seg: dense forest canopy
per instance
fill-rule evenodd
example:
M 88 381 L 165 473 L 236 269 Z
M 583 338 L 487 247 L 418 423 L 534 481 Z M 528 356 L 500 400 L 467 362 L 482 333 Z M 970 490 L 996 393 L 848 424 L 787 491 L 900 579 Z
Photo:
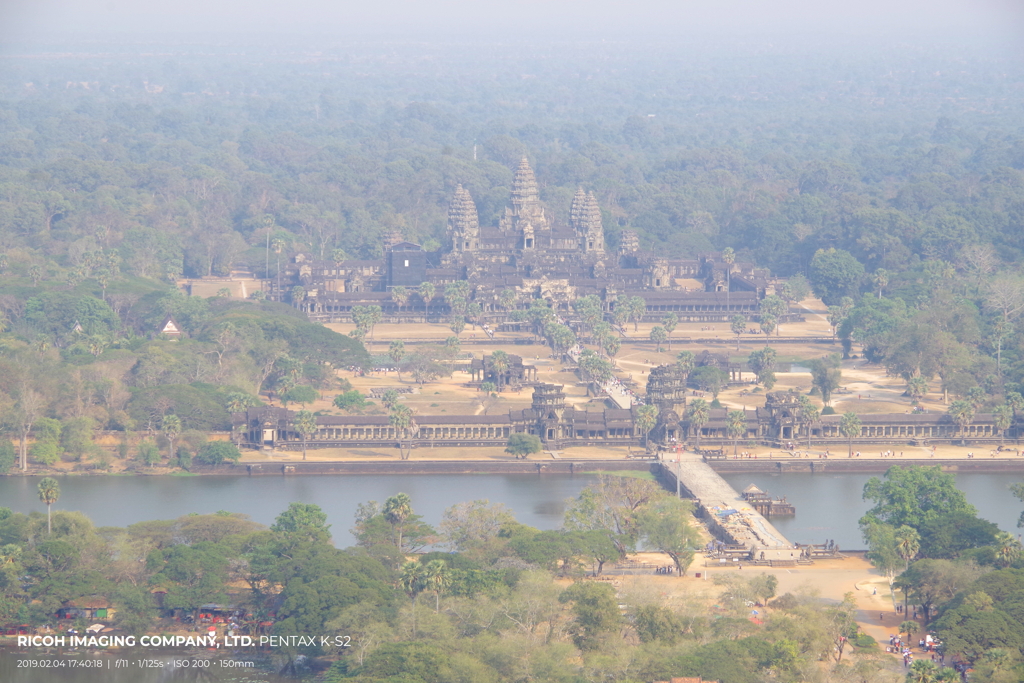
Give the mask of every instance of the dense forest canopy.
M 678 257 L 726 247 L 784 277 L 803 273 L 835 314 L 829 317 L 841 338 L 863 343 L 867 356 L 910 380 L 939 378 L 942 390 L 981 405 L 1010 399 L 1024 377 L 1022 339 L 1013 322 L 1024 309 L 1024 286 L 1016 267 L 1024 247 L 1024 71 L 1014 54 L 975 45 L 816 39 L 808 41 L 550 42 L 226 43 L 84 42 L 4 54 L 0 71 L 0 297 L 10 370 L 0 400 L 23 411 L 31 377 L 46 400 L 41 415 L 90 418 L 113 429 L 149 424 L 174 407 L 146 403 L 146 390 L 170 384 L 206 393 L 211 405 L 264 388 L 322 380 L 326 366 L 342 367 L 368 358 L 357 342 L 315 339 L 292 309 L 276 304 L 196 300 L 172 293 L 174 278 L 226 275 L 238 267 L 272 277 L 290 253 L 304 249 L 329 259 L 376 257 L 385 231 L 397 230 L 431 250 L 443 246 L 447 204 L 460 182 L 473 194 L 482 224 L 494 224 L 507 203 L 514 167 L 525 154 L 536 169 L 542 197 L 555 220 L 566 222 L 573 194 L 580 185 L 597 193 L 609 247 L 615 248 L 622 228 L 638 231 L 642 247 Z M 61 360 L 76 367 L 89 396 L 57 400 L 57 377 L 31 368 L 50 365 L 59 350 Z M 172 350 L 148 339 L 166 315 L 173 315 L 191 339 Z M 186 428 L 225 427 L 224 407 L 191 418 Z M 9 418 L 9 429 L 23 434 L 32 421 Z

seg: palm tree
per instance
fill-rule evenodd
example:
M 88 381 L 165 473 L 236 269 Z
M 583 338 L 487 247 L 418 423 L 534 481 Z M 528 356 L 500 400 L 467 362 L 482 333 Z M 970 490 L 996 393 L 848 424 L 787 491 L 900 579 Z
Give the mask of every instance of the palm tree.
M 507 352 L 499 349 L 492 354 L 490 360 L 490 366 L 495 375 L 496 382 L 499 392 L 501 391 L 504 383 L 504 373 L 507 372 L 510 366 L 510 360 Z
M 46 477 L 41 480 L 38 485 L 38 494 L 40 501 L 47 505 L 48 535 L 52 533 L 51 514 L 51 506 L 58 501 L 61 493 L 59 483 L 54 479 L 50 477 Z
M 859 436 L 861 431 L 861 422 L 856 413 L 848 412 L 842 416 L 840 423 L 840 431 L 843 435 L 848 437 L 849 449 L 849 454 L 852 458 L 852 440 L 855 436 Z
M 309 437 L 316 433 L 317 429 L 317 423 L 316 418 L 311 411 L 305 410 L 297 411 L 293 424 L 294 428 L 300 435 L 302 439 L 303 455 L 303 460 L 306 460 L 306 456 L 307 442 Z
M 280 256 L 285 246 L 284 240 L 276 237 L 271 243 L 271 247 L 277 256 L 277 270 L 276 274 L 277 284 L 276 291 L 277 289 L 277 300 L 280 300 Z
M 499 305 L 507 312 L 512 310 L 516 303 L 517 299 L 515 291 L 510 289 L 505 289 L 500 293 L 499 300 Z
M 429 313 L 429 305 L 436 293 L 434 285 L 429 282 L 423 282 L 418 289 L 418 293 L 425 306 L 425 315 Z
M 451 573 L 447 564 L 444 560 L 436 559 L 427 563 L 422 572 L 425 584 L 435 593 L 435 613 L 439 613 L 439 593 L 447 589 L 451 584 Z
M 952 402 L 948 410 L 948 414 L 953 421 L 957 424 L 960 430 L 961 444 L 965 446 L 965 429 L 973 420 L 975 413 L 974 405 L 969 400 L 959 399 Z
M 628 299 L 629 317 L 633 319 L 634 323 L 634 332 L 638 331 L 638 324 L 645 314 L 647 309 L 646 301 L 641 296 L 633 296 Z
M 671 336 L 677 326 L 679 319 L 675 313 L 670 313 L 663 318 L 661 322 L 663 327 L 667 333 L 668 351 L 671 352 Z
M 730 310 L 731 278 L 731 267 L 735 260 L 735 251 L 730 247 L 726 247 L 722 253 L 722 261 L 726 264 L 727 286 L 727 315 Z
M 169 443 L 169 460 L 174 458 L 175 451 L 174 446 L 174 442 L 177 437 L 182 431 L 182 423 L 180 419 L 177 415 L 172 414 L 164 416 L 162 423 L 162 429 Z
M 709 421 L 710 413 L 710 407 L 708 403 L 700 398 L 692 400 L 688 408 L 687 413 L 691 428 L 693 429 L 696 437 L 696 447 L 699 449 L 701 430 Z
M 1000 444 L 1004 443 L 1005 435 L 1005 431 L 1011 426 L 1013 419 L 1013 410 L 1009 405 L 1005 404 L 997 407 L 993 412 L 994 418 L 994 425 L 1000 432 Z
M 408 290 L 403 286 L 394 286 L 391 291 L 391 296 L 397 305 L 399 313 L 409 300 L 410 294 Z
M 727 434 L 734 439 L 734 455 L 738 455 L 738 440 L 746 431 L 746 414 L 744 410 L 734 410 L 727 413 Z
M 934 662 L 924 659 L 919 659 L 914 661 L 907 676 L 907 680 L 911 683 L 935 683 L 938 672 L 938 667 Z M 916 627 L 916 622 L 905 622 L 901 625 L 914 623 Z
M 682 351 L 677 356 L 676 365 L 679 371 L 684 377 L 688 377 L 694 368 L 695 364 L 695 358 L 693 353 L 689 351 Z
M 654 326 L 650 333 L 650 339 L 656 343 L 657 347 L 657 352 L 660 353 L 662 343 L 666 341 L 668 337 L 666 330 L 660 326 Z
M 895 537 L 897 544 L 897 552 L 901 558 L 905 560 L 905 571 L 909 569 L 909 563 L 917 555 L 920 550 L 920 536 L 916 529 L 907 525 L 901 525 L 895 532 Z
M 389 424 L 394 428 L 399 439 L 400 453 L 400 458 L 404 460 L 411 454 L 411 448 L 407 452 L 402 446 L 403 440 L 408 436 L 409 432 L 415 430 L 412 411 L 408 406 L 400 404 L 395 404 L 391 409 L 389 413 Z
M 887 271 L 883 267 L 876 270 L 874 277 L 874 283 L 878 290 L 878 298 L 881 299 L 883 289 L 888 285 L 889 279 Z
M 924 377 L 916 376 L 907 380 L 907 393 L 912 400 L 917 400 L 924 397 L 926 395 L 928 388 L 928 382 Z
M 386 499 L 382 511 L 383 516 L 397 534 L 397 548 L 401 553 L 403 545 L 403 526 L 405 521 L 412 515 L 413 511 L 410 497 L 404 493 L 399 493 Z
M 649 433 L 655 426 L 657 422 L 658 408 L 654 405 L 644 405 L 637 409 L 636 425 L 640 430 L 644 436 L 646 444 Z
M 1021 543 L 1009 533 L 1005 532 L 1000 532 L 996 538 L 997 546 L 997 556 L 1002 567 L 1008 567 L 1020 556 L 1022 548 Z
M 730 325 L 731 331 L 736 335 L 737 345 L 737 351 L 740 351 L 740 336 L 746 331 L 747 325 L 747 321 L 745 317 L 741 315 L 737 315 L 732 318 Z
M 36 286 L 41 278 L 43 273 L 42 268 L 38 265 L 32 265 L 28 270 L 29 277 L 31 278 L 34 286 Z
M 416 601 L 418 594 L 424 590 L 425 584 L 422 564 L 415 560 L 404 563 L 399 580 L 399 585 L 410 597 L 412 601 L 413 613 L 413 635 L 415 638 L 416 630 Z
M 811 447 L 812 426 L 820 417 L 820 412 L 811 400 L 805 396 L 801 395 L 798 399 L 799 420 L 806 425 L 808 448 Z

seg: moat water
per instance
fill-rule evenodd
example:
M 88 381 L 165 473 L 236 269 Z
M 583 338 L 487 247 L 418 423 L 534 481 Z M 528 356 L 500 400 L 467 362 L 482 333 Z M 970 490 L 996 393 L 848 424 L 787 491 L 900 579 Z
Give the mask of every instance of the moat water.
M 248 514 L 256 521 L 267 525 L 294 500 L 318 504 L 327 513 L 338 546 L 346 546 L 355 542 L 349 532 L 358 503 L 373 500 L 380 502 L 399 491 L 411 495 L 415 510 L 429 523 L 438 524 L 445 508 L 457 502 L 481 499 L 507 504 L 521 522 L 543 529 L 560 528 L 566 499 L 574 497 L 592 480 L 592 475 L 362 475 L 354 476 L 229 477 L 60 477 L 62 495 L 54 509 L 83 511 L 99 526 L 124 526 L 143 520 L 174 518 L 191 513 L 211 513 L 224 510 Z M 819 542 L 833 538 L 841 549 L 863 548 L 857 521 L 870 506 L 860 496 L 869 475 L 790 473 L 782 475 L 758 474 L 727 475 L 726 480 L 739 491 L 752 482 L 773 495 L 785 496 L 797 506 L 797 516 L 772 519 L 773 524 L 793 542 Z M 141 669 L 135 666 L 120 670 L 112 668 L 124 654 L 79 652 L 69 658 L 102 660 L 103 669 L 66 669 L 18 668 L 19 659 L 67 659 L 67 654 L 20 653 L 12 649 L 0 649 L 0 680 L 21 683 L 155 683 L 198 680 L 216 682 L 281 683 L 287 679 L 274 674 L 275 664 L 263 662 L 261 668 L 228 668 L 215 661 L 206 670 Z M 1009 484 L 1024 481 L 1024 475 L 958 474 L 957 483 L 984 518 L 997 523 L 1003 529 L 1017 534 L 1016 521 L 1024 505 L 1009 494 Z M 0 505 L 22 512 L 46 512 L 37 498 L 37 477 L 0 477 Z
M 54 510 L 82 510 L 98 526 L 125 526 L 143 520 L 170 519 L 191 513 L 212 513 L 222 510 L 247 514 L 255 521 L 268 525 L 293 501 L 318 504 L 327 514 L 337 546 L 354 544 L 350 531 L 358 503 L 383 500 L 401 491 L 410 495 L 415 511 L 431 524 L 439 523 L 446 508 L 458 502 L 483 499 L 509 506 L 520 522 L 542 529 L 560 528 L 567 499 L 577 496 L 594 475 L 481 474 L 477 475 L 349 475 L 268 477 L 226 476 L 170 477 L 60 477 L 61 496 Z M 796 506 L 797 516 L 772 518 L 772 522 L 788 538 L 796 542 L 820 542 L 828 538 L 849 549 L 863 547 L 857 521 L 870 506 L 862 497 L 863 486 L 872 474 L 787 473 L 782 475 L 760 474 L 731 474 L 724 477 L 737 491 L 753 483 L 774 496 L 785 496 Z M 1009 484 L 1024 481 L 1024 475 L 966 473 L 957 475 L 957 483 L 983 517 L 996 523 L 1003 529 L 1017 534 L 1016 522 L 1024 505 L 1010 494 Z M 1 477 L 0 482 L 0 505 L 25 513 L 33 511 L 45 513 L 46 508 L 38 499 L 36 477 Z

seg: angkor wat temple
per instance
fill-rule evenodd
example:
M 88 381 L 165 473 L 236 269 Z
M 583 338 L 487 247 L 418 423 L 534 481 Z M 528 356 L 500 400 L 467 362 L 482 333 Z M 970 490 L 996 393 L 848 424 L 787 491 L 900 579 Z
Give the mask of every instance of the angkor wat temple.
M 637 427 L 637 406 L 627 410 L 595 405 L 594 409 L 570 405 L 560 385 L 536 383 L 530 408 L 485 414 L 416 415 L 410 432 L 399 434 L 386 415 L 317 416 L 317 430 L 308 440 L 309 447 L 338 448 L 374 446 L 397 446 L 401 440 L 421 448 L 448 446 L 460 447 L 504 446 L 512 432 L 538 435 L 545 449 L 558 450 L 573 446 L 618 445 L 641 445 L 644 436 Z M 991 444 L 1004 437 L 1017 438 L 1021 427 L 1015 422 L 1005 434 L 998 433 L 992 413 L 979 413 L 963 431 L 946 413 L 860 413 L 861 433 L 855 440 L 859 447 L 874 444 L 880 449 L 889 444 L 912 443 L 952 443 L 964 437 L 971 442 Z M 707 423 L 698 427 L 690 422 L 686 412 L 688 388 L 677 365 L 665 365 L 652 369 L 647 382 L 646 402 L 659 408 L 657 423 L 650 435 L 651 443 L 670 445 L 683 442 L 724 445 L 734 442 L 727 431 L 727 408 L 711 408 Z M 766 395 L 766 406 L 746 409 L 746 430 L 739 440 L 779 445 L 792 441 L 803 447 L 809 435 L 815 444 L 843 448 L 848 438 L 839 431 L 841 415 L 826 415 L 811 423 L 802 421 L 796 394 L 789 392 L 773 392 Z M 264 407 L 233 415 L 233 437 L 240 445 L 255 448 L 301 449 L 302 440 L 292 424 L 296 413 L 283 408 Z
M 640 295 L 646 302 L 649 319 L 659 319 L 671 311 L 684 321 L 721 321 L 740 313 L 755 318 L 760 298 L 774 291 L 766 271 L 738 261 L 728 266 L 717 253 L 693 254 L 691 259 L 674 258 L 642 249 L 636 231 L 622 230 L 617 251 L 606 249 L 605 232 L 596 195 L 579 188 L 571 204 L 569 224 L 554 222 L 540 200 L 537 180 L 525 157 L 515 173 L 510 200 L 497 226 L 480 226 L 477 209 L 469 192 L 460 185 L 450 202 L 445 246 L 431 253 L 393 233 L 386 238 L 382 260 L 320 261 L 308 253 L 295 254 L 283 272 L 278 296 L 299 285 L 306 291 L 302 307 L 316 320 L 347 321 L 354 306 L 380 305 L 386 318 L 403 320 L 442 319 L 450 312 L 443 298 L 444 284 L 461 280 L 469 281 L 471 300 L 479 304 L 486 315 L 508 311 L 500 302 L 502 291 L 514 291 L 518 307 L 528 306 L 531 300 L 542 298 L 566 312 L 574 299 L 596 294 L 610 313 L 620 298 Z M 433 283 L 437 294 L 429 301 L 415 294 L 421 283 Z M 397 286 L 408 290 L 409 298 L 401 304 L 390 295 Z

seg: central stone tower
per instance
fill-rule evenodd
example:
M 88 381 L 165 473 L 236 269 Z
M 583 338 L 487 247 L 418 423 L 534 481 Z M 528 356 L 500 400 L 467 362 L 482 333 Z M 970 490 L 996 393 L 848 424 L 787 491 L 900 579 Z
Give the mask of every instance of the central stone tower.
M 516 236 L 517 248 L 531 251 L 549 242 L 551 228 L 539 200 L 539 192 L 535 176 L 527 160 L 524 156 L 515 172 L 511 196 L 512 207 L 507 207 L 499 226 L 501 232 L 512 233 Z M 537 243 L 542 236 L 548 237 L 542 245 Z

